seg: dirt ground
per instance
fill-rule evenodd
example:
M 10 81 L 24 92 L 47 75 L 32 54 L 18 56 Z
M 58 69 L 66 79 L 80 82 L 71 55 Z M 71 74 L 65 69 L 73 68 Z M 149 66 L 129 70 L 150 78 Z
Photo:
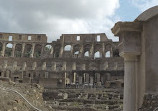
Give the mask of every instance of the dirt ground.
M 28 102 L 34 106 L 42 111 L 53 111 L 52 109 L 48 109 L 50 108 L 44 104 L 46 103 L 43 101 L 42 94 L 43 88 L 40 86 L 36 84 L 27 84 L 8 82 L 0 81 L 0 111 L 39 111 L 30 106 L 24 99 L 24 98 L 28 100 Z M 15 91 L 19 92 L 21 94 L 16 93 Z

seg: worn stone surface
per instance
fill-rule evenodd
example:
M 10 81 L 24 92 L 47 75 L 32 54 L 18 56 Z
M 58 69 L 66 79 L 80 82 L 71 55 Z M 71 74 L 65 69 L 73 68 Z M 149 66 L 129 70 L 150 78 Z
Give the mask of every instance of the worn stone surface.
M 108 38 L 104 33 L 88 34 L 63 34 L 57 41 L 53 41 L 50 43 L 47 42 L 47 38 L 45 34 L 31 34 L 9 33 L 0 33 L 0 77 L 6 78 L 10 78 L 13 82 L 30 83 L 37 83 L 45 87 L 59 88 L 70 87 L 105 87 L 106 82 L 113 80 L 123 79 L 123 59 L 119 55 L 119 48 L 118 46 L 119 42 L 114 42 Z

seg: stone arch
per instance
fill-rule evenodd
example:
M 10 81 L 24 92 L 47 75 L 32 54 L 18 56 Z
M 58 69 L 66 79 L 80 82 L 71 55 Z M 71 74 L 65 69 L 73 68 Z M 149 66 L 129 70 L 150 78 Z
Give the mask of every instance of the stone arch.
M 73 48 L 74 52 L 81 50 L 80 49 L 80 45 L 78 44 L 76 45 L 74 45 Z
M 6 46 L 5 53 L 5 57 L 10 57 L 12 55 L 12 51 L 13 45 L 12 43 L 7 43 Z
M 90 51 L 91 47 L 91 45 L 89 44 L 85 44 L 84 47 L 84 52 L 89 51 Z
M 84 57 L 90 57 L 90 53 L 91 45 L 89 44 L 85 44 L 84 47 Z
M 75 58 L 76 56 L 76 59 L 79 55 L 80 51 L 79 52 L 80 48 L 80 45 L 78 44 L 76 45 L 74 45 L 73 50 L 73 54 Z
M 64 50 L 65 51 L 71 51 L 72 46 L 70 45 L 65 45 Z
M 20 43 L 16 44 L 15 49 L 15 57 L 21 57 L 22 55 L 22 44 L 18 44 Z
M 98 51 L 94 53 L 94 59 L 99 58 L 103 57 L 102 56 L 101 52 L 99 51 Z
M 94 48 L 95 50 L 94 49 L 95 52 L 100 51 L 101 53 L 102 49 L 102 45 L 100 44 L 96 44 Z
M 34 53 L 34 57 L 38 58 L 39 57 L 41 56 L 41 52 L 42 46 L 40 44 L 36 44 L 35 46 Z
M 90 53 L 91 52 L 87 51 L 84 53 L 84 57 L 90 57 Z
M 109 43 L 105 45 L 105 50 L 110 50 L 110 52 L 113 48 L 113 45 Z
M 111 56 L 111 52 L 110 51 L 106 51 L 105 56 L 106 58 L 110 58 Z
M 30 57 L 31 53 L 32 45 L 30 44 L 26 44 L 25 47 L 24 53 L 24 57 Z
M 45 52 L 50 52 L 52 48 L 52 45 L 48 44 L 44 46 L 46 47 L 44 48 Z

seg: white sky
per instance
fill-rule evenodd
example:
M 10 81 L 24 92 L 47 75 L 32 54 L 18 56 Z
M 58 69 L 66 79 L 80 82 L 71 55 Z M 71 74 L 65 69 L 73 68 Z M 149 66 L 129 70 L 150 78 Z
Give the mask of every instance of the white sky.
M 158 0 L 0 0 L 0 32 L 31 33 L 43 33 L 48 35 L 48 41 L 50 42 L 59 38 L 61 34 L 68 33 L 106 33 L 107 37 L 111 39 L 116 40 L 111 32 L 111 29 L 117 21 L 121 21 L 123 16 L 124 16 L 124 13 L 120 13 L 122 12 L 126 10 L 127 9 L 123 9 L 120 7 L 123 7 L 128 3 L 131 10 L 127 10 L 127 12 L 127 14 L 133 13 L 133 16 L 137 12 L 132 12 L 133 8 L 141 12 L 148 8 L 157 4 L 158 4 Z M 117 14 L 118 10 L 120 10 L 119 13 L 118 12 Z M 128 17 L 130 18 L 130 14 Z M 136 18 L 137 16 L 133 17 Z

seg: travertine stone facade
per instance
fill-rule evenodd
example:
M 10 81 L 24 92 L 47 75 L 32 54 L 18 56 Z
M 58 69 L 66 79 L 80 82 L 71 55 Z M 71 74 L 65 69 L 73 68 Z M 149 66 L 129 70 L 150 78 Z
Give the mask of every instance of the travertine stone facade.
M 53 41 L 50 43 L 47 42 L 47 36 L 44 34 L 30 34 L 8 33 L 0 33 L 0 77 L 7 77 L 14 81 L 21 82 L 25 82 L 38 83 L 47 87 L 100 87 L 105 86 L 106 82 L 113 80 L 123 79 L 123 59 L 119 55 L 118 42 L 114 42 L 108 39 L 104 33 L 92 34 L 63 34 L 57 41 Z

